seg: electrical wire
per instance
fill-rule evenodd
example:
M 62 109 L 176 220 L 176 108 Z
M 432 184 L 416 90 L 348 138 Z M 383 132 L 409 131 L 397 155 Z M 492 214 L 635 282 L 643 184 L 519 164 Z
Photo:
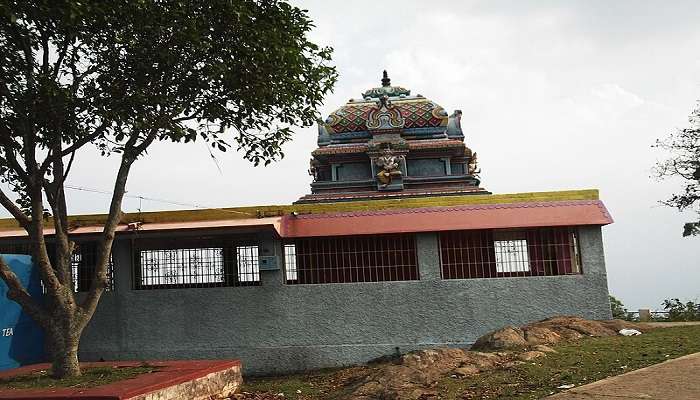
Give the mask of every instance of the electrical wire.
M 193 207 L 198 209 L 211 210 L 215 210 L 228 213 L 241 214 L 249 216 L 253 216 L 254 214 L 250 212 L 235 211 L 228 209 L 213 207 L 209 207 L 197 204 L 181 202 L 144 196 L 135 194 L 131 195 L 125 192 L 124 197 L 138 199 L 141 201 L 145 200 L 155 202 L 186 207 Z M 114 192 L 85 187 L 65 184 L 64 188 L 72 190 L 94 193 L 110 195 Z

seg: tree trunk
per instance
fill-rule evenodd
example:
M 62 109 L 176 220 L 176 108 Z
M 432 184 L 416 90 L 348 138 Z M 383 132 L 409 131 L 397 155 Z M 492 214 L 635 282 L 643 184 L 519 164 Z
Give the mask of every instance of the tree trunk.
M 47 348 L 52 360 L 52 377 L 59 379 L 71 377 L 81 376 L 81 371 L 78 356 L 78 348 L 79 340 L 76 334 L 69 329 L 63 329 L 57 328 L 50 332 L 46 332 L 47 336 Z

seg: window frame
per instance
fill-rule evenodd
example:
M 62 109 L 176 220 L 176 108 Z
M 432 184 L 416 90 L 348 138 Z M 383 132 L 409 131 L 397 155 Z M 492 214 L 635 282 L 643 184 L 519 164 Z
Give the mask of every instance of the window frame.
M 494 230 L 492 243 L 494 249 L 496 272 L 499 276 L 516 276 L 524 274 L 530 274 L 532 269 L 529 252 L 529 248 L 530 244 L 527 239 L 527 233 L 521 230 Z M 514 260 L 512 255 L 507 255 L 505 260 L 499 258 L 504 257 L 503 251 L 499 252 L 499 248 L 498 243 L 509 243 L 505 246 L 515 245 L 515 249 L 520 251 L 524 250 L 524 258 L 522 253 L 517 253 L 522 259 L 516 256 Z M 519 268 L 520 265 L 527 267 L 525 268 Z M 504 249 L 507 253 L 510 250 Z M 505 263 L 506 268 L 503 267 Z
M 90 276 L 81 283 L 81 279 L 80 258 L 84 257 L 84 252 L 80 249 L 90 246 L 96 247 L 100 241 L 93 239 L 79 239 L 75 241 L 75 247 L 71 256 L 70 264 L 71 286 L 74 293 L 88 293 L 89 287 L 84 286 L 85 282 L 91 283 L 93 276 Z M 2 252 L 27 255 L 31 256 L 31 243 L 23 241 L 3 241 L 0 246 Z M 112 250 L 110 250 L 110 255 L 107 267 L 107 285 L 104 291 L 111 292 L 116 290 L 115 275 L 115 267 L 116 263 L 114 262 Z M 52 239 L 46 241 L 48 255 L 53 265 L 55 258 L 55 243 Z M 94 273 L 94 265 L 92 265 L 91 271 Z M 93 249 L 92 254 L 97 254 Z
M 286 283 L 292 281 L 295 285 L 298 280 L 297 259 L 296 244 L 293 242 L 282 242 L 282 253 L 284 256 L 284 279 Z M 286 251 L 290 248 L 293 249 L 293 252 Z M 293 264 L 292 268 L 290 268 L 290 264 Z M 290 263 L 290 259 L 294 261 Z
M 81 274 L 80 264 L 85 254 L 82 250 L 86 247 L 98 246 L 98 241 L 77 241 L 76 246 L 71 257 L 70 266 L 71 264 L 71 276 L 74 293 L 85 293 L 90 290 L 89 285 L 91 285 L 94 275 L 95 265 L 93 264 L 90 269 L 93 273 L 86 279 L 81 279 L 82 273 Z M 109 292 L 115 290 L 115 284 L 114 273 L 115 265 L 111 248 L 107 268 L 107 284 L 105 291 Z M 96 257 L 96 251 L 92 251 L 93 257 Z M 87 288 L 83 285 L 88 284 Z M 78 252 L 75 251 L 77 248 Z
M 285 270 L 284 283 L 290 285 L 346 284 L 420 281 L 420 267 L 418 261 L 418 252 L 417 235 L 412 232 L 392 234 L 332 236 L 298 238 L 283 243 L 295 245 L 297 279 L 289 280 Z M 399 265 L 383 265 L 384 261 L 393 257 L 400 257 L 404 263 Z M 285 269 L 287 263 L 285 254 Z
M 438 244 L 440 276 L 444 280 L 489 279 L 509 277 L 552 277 L 585 275 L 585 269 L 582 258 L 580 230 L 580 226 L 546 226 L 544 227 L 500 229 L 459 230 L 438 232 Z M 513 240 L 526 239 L 529 269 L 509 272 L 498 272 L 496 268 L 495 242 L 499 240 Z
M 238 261 L 236 251 L 237 247 L 257 247 L 259 252 L 260 246 L 258 241 L 227 236 L 209 236 L 194 238 L 186 237 L 164 238 L 153 238 L 132 240 L 132 289 L 138 290 L 180 289 L 199 288 L 228 287 L 257 286 L 261 285 L 260 271 L 258 266 L 257 280 L 251 281 L 239 281 L 238 276 Z M 222 282 L 167 284 L 144 285 L 142 281 L 141 251 L 174 250 L 207 249 L 210 248 L 222 248 L 223 274 L 224 278 Z

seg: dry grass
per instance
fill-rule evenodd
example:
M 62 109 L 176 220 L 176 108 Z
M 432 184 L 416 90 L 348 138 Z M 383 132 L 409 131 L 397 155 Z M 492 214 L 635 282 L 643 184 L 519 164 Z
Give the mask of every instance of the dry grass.
M 84 369 L 82 375 L 78 377 L 61 379 L 55 379 L 50 376 L 50 371 L 46 370 L 39 371 L 29 374 L 0 379 L 0 389 L 35 389 L 58 388 L 90 388 L 104 385 L 119 381 L 130 379 L 139 375 L 154 372 L 158 368 L 144 365 L 136 367 L 97 367 Z

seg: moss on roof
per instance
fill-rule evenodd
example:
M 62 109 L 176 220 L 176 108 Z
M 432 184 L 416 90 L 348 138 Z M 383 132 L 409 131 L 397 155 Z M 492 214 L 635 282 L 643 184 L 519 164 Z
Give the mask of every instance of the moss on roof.
M 597 189 L 545 192 L 534 192 L 524 193 L 426 197 L 397 199 L 352 201 L 344 202 L 283 205 L 251 206 L 215 209 L 164 211 L 134 213 L 126 213 L 122 219 L 122 223 L 136 222 L 151 223 L 181 222 L 268 217 L 283 215 L 296 212 L 301 214 L 377 210 L 388 209 L 487 204 L 503 204 L 525 202 L 540 202 L 578 200 L 598 200 L 599 196 Z M 93 214 L 91 215 L 77 215 L 69 217 L 69 223 L 72 227 L 103 225 L 106 214 Z M 10 230 L 17 229 L 18 225 L 14 219 L 0 219 L 0 230 Z M 53 223 L 49 220 L 47 225 Z

